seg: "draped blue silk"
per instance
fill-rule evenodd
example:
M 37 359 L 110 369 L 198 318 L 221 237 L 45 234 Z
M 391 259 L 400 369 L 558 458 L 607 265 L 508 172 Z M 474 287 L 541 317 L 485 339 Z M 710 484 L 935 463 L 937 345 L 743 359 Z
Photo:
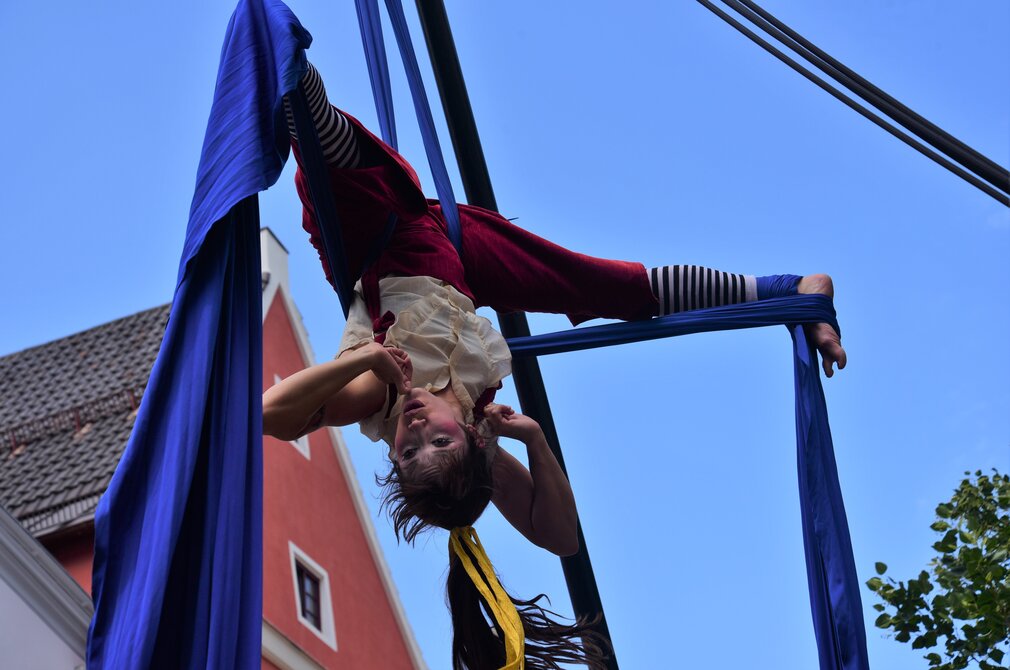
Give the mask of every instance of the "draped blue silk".
M 790 325 L 794 348 L 794 374 L 798 476 L 803 534 L 810 601 L 821 670 L 868 670 L 869 666 L 858 580 L 833 450 L 833 445 L 821 383 L 816 350 L 808 343 L 801 325 Z
M 534 356 L 709 331 L 789 324 L 794 344 L 795 401 L 800 500 L 809 592 L 821 670 L 865 670 L 869 668 L 858 582 L 836 468 L 816 354 L 805 339 L 801 323 L 829 322 L 838 329 L 830 299 L 822 296 L 791 296 L 732 306 L 695 311 L 644 321 L 583 328 L 508 340 L 513 356 Z M 385 0 L 401 53 L 436 186 L 447 172 L 439 150 L 433 126 L 399 0 Z M 386 71 L 377 0 L 356 0 L 369 73 Z M 373 97 L 380 117 L 394 123 L 389 93 L 374 86 L 382 77 L 373 76 Z
M 806 338 L 801 324 L 827 322 L 838 328 L 831 299 L 820 295 L 795 295 L 735 305 L 685 312 L 644 321 L 609 324 L 507 340 L 514 357 L 546 355 L 696 333 L 787 324 L 793 341 L 797 460 L 802 526 L 810 601 L 821 670 L 869 670 L 859 586 L 836 466 L 816 351 Z
M 262 334 L 258 212 L 255 194 L 276 182 L 288 153 L 288 134 L 283 120 L 282 95 L 296 86 L 305 66 L 304 51 L 312 39 L 283 3 L 266 0 L 241 0 L 228 26 L 168 326 L 126 450 L 95 514 L 94 612 L 89 632 L 88 668 L 115 670 L 146 668 L 252 669 L 261 667 L 262 585 Z
M 380 14 L 377 2 L 373 0 L 355 0 L 355 3 L 366 61 L 382 139 L 391 147 L 398 150 L 394 108 Z
M 450 239 L 458 253 L 462 254 L 462 236 L 457 203 L 441 150 L 431 111 L 401 4 L 398 0 L 386 0 L 386 6 L 404 67 L 426 155 Z M 377 0 L 355 0 L 360 30 L 382 138 L 388 144 L 397 150 L 395 120 L 380 16 Z

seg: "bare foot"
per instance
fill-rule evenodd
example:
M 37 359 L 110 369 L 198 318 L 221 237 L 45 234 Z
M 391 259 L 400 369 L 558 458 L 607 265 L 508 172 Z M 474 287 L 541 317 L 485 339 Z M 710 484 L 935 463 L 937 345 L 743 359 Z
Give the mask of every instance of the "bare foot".
M 847 358 L 846 353 L 840 342 L 840 336 L 830 324 L 823 323 L 804 325 L 807 336 L 812 339 L 822 358 L 822 366 L 827 377 L 832 377 L 834 373 L 832 365 L 837 364 L 839 371 L 846 366 Z M 833 284 L 829 275 L 823 274 L 812 274 L 804 277 L 798 284 L 797 291 L 801 294 L 820 294 L 833 297 Z

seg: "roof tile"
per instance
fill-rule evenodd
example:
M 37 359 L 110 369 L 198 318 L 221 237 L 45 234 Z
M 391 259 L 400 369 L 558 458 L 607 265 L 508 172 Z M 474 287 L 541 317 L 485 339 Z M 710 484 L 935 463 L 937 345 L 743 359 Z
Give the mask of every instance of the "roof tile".
M 128 440 L 137 406 L 158 352 L 168 317 L 170 304 L 144 311 L 58 340 L 0 357 L 0 503 L 36 533 L 90 515 L 109 481 Z

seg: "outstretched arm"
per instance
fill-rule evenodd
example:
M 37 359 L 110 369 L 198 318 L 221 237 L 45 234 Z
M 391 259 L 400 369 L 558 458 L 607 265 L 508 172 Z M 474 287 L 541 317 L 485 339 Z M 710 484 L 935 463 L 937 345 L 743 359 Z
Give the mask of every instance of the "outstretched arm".
M 306 93 L 309 108 L 326 163 L 339 168 L 357 168 L 360 163 L 360 152 L 353 126 L 344 115 L 330 104 L 320 75 L 312 64 L 308 62 L 308 68 L 301 81 Z M 294 119 L 289 100 L 285 96 L 284 103 L 289 132 L 294 141 L 298 140 Z
M 412 371 L 409 358 L 402 350 L 370 343 L 357 349 L 347 351 L 337 359 L 313 366 L 294 374 L 267 390 L 263 396 L 263 417 L 264 433 L 282 439 L 291 440 L 325 425 L 346 425 L 363 419 L 380 410 L 386 398 L 388 384 L 393 384 L 401 394 L 409 390 Z
M 550 449 L 539 425 L 535 421 L 504 406 L 492 405 L 486 412 L 489 423 L 499 435 L 520 440 L 527 446 L 529 470 L 510 454 L 501 449 L 496 455 L 493 468 L 494 489 L 491 500 L 507 520 L 531 542 L 560 556 L 572 555 L 578 552 L 577 513 L 574 496 L 568 480 Z

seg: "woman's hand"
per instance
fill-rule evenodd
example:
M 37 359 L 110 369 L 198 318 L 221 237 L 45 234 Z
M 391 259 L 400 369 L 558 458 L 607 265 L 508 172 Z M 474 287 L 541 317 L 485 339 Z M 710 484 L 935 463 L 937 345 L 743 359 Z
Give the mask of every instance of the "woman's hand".
M 292 440 L 323 425 L 340 426 L 363 420 L 382 409 L 387 397 L 387 384 L 393 384 L 403 394 L 411 387 L 412 368 L 409 356 L 401 350 L 371 342 L 356 349 L 346 350 L 336 359 L 315 365 L 295 373 L 265 391 L 263 395 L 263 424 L 265 433 L 283 440 Z
M 355 354 L 367 359 L 370 370 L 382 383 L 394 385 L 400 394 L 406 394 L 411 388 L 412 374 L 413 370 L 409 355 L 401 349 L 390 346 L 384 346 L 372 341 L 356 350 Z
M 485 409 L 485 418 L 493 431 L 500 436 L 516 439 L 528 444 L 537 439 L 543 437 L 542 429 L 536 421 L 529 417 L 515 412 L 511 407 L 497 404 L 489 404 Z

